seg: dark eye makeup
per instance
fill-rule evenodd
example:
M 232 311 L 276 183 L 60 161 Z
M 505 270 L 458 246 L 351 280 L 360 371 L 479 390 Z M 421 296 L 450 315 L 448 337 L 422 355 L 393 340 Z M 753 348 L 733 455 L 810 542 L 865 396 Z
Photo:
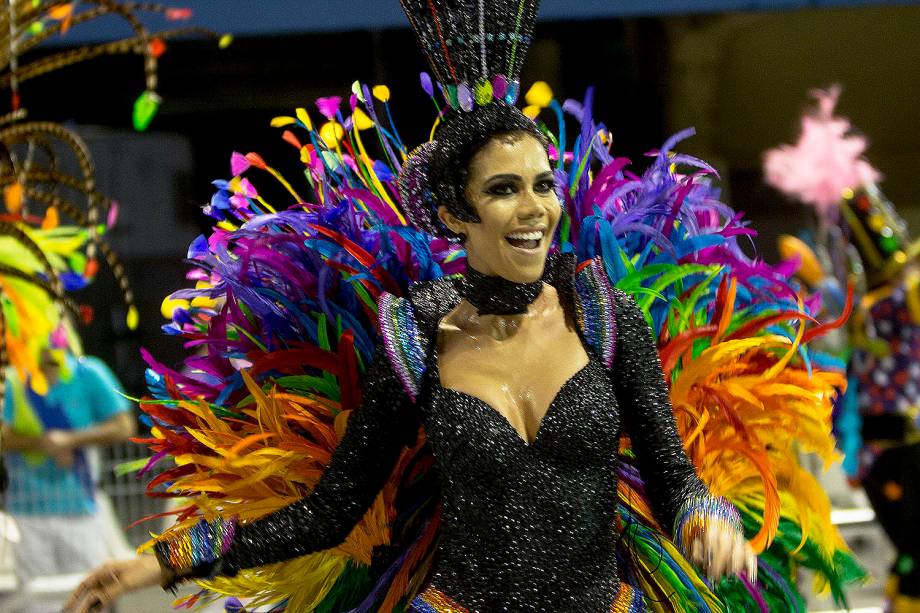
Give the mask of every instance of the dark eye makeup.
M 513 195 L 519 191 L 522 180 L 518 177 L 513 179 L 507 178 L 489 183 L 484 187 L 484 192 L 490 195 L 499 197 Z M 544 194 L 554 192 L 556 188 L 556 183 L 554 177 L 541 177 L 536 182 L 534 186 L 535 193 Z

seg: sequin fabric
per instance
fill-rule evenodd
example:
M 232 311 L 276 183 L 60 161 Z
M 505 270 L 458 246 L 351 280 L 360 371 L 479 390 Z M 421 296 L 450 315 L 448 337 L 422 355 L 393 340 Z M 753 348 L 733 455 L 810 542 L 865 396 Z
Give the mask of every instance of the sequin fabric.
M 878 354 L 860 348 L 854 352 L 852 370 L 858 379 L 859 405 L 866 418 L 881 415 L 905 415 L 920 427 L 920 326 L 912 320 L 907 291 L 903 284 L 893 289 L 890 295 L 875 302 L 869 310 L 870 338 L 887 348 L 887 353 Z
M 445 100 L 455 110 L 471 111 L 474 107 L 490 104 L 495 98 L 513 105 L 519 94 L 519 75 L 530 44 L 539 6 L 539 0 L 401 0 L 401 4 L 435 75 L 440 84 Z
M 216 562 L 227 553 L 233 541 L 237 527 L 236 518 L 226 519 L 219 518 L 211 521 L 202 519 L 191 528 L 177 536 L 159 541 L 155 544 L 154 550 L 155 554 L 162 565 L 172 569 L 178 577 L 193 574 L 210 574 Z
M 378 321 L 382 343 L 388 359 L 407 396 L 414 402 L 418 396 L 421 377 L 425 367 L 425 347 L 421 338 L 410 303 L 406 300 L 384 292 L 378 302 Z
M 579 299 L 576 302 L 578 323 L 586 339 L 598 353 L 601 360 L 608 368 L 612 365 L 616 344 L 616 322 L 613 316 L 613 289 L 599 259 L 594 259 L 576 276 L 575 289 Z
M 436 588 L 430 586 L 412 602 L 410 609 L 410 613 L 470 613 L 469 609 L 463 607 Z
M 429 182 L 429 167 L 436 142 L 430 141 L 419 146 L 411 152 L 399 173 L 398 180 L 398 185 L 400 200 L 412 225 L 434 235 L 442 235 L 446 234 L 446 228 L 436 215 L 437 206 Z
M 409 613 L 470 613 L 470 610 L 458 604 L 439 590 L 433 587 L 429 587 L 413 601 L 409 609 Z M 648 611 L 647 602 L 640 592 L 631 586 L 621 583 L 619 592 L 616 599 L 610 608 L 608 613 L 640 613 Z
M 461 296 L 476 308 L 479 315 L 510 315 L 526 313 L 529 305 L 539 296 L 543 288 L 543 281 L 539 280 L 532 283 L 516 283 L 500 277 L 485 275 L 469 267 L 458 287 Z
M 627 584 L 621 582 L 620 591 L 616 600 L 610 610 L 610 613 L 641 613 L 649 610 L 647 602 L 643 595 L 638 590 Z
M 239 526 L 234 540 L 222 562 L 221 574 L 232 575 L 239 569 L 256 567 L 334 547 L 342 543 L 373 501 L 388 478 L 403 447 L 415 440 L 418 422 L 411 418 L 414 412 L 399 380 L 390 367 L 384 351 L 379 349 L 366 375 L 361 405 L 350 418 L 346 431 L 322 477 L 311 494 L 297 502 L 258 520 Z
M 617 451 L 622 427 L 631 435 L 638 459 L 649 472 L 648 482 L 662 520 L 671 526 L 681 502 L 692 492 L 705 494 L 706 490 L 684 454 L 667 399 L 667 390 L 653 341 L 642 314 L 631 299 L 614 290 L 618 348 L 611 373 L 589 345 L 590 363 L 561 388 L 542 421 L 533 444 L 526 443 L 502 415 L 477 398 L 439 385 L 436 350 L 429 361 L 429 400 L 420 406 L 423 423 L 442 478 L 443 528 L 432 585 L 470 611 L 609 611 L 621 589 L 615 551 L 618 535 L 615 527 Z M 449 310 L 457 297 L 442 285 L 432 285 L 427 292 L 418 290 L 412 300 L 428 310 L 434 305 Z M 430 313 L 419 320 L 437 321 Z
M 368 374 L 362 405 L 351 418 L 346 433 L 313 494 L 282 510 L 238 528 L 235 540 L 223 559 L 220 573 L 231 574 L 240 568 L 260 566 L 339 545 L 370 504 L 389 474 L 403 445 L 410 441 L 421 419 L 441 483 L 442 525 L 430 585 L 460 610 L 485 611 L 604 613 L 623 601 L 616 556 L 617 456 L 621 432 L 629 434 L 658 519 L 672 526 L 684 501 L 708 494 L 683 451 L 673 418 L 657 351 L 643 315 L 631 298 L 613 289 L 617 351 L 610 369 L 588 343 L 589 363 L 560 388 L 541 423 L 533 443 L 526 442 L 502 415 L 476 397 L 440 386 L 436 342 L 429 353 L 418 400 L 413 407 L 383 350 L 379 351 Z M 434 339 L 439 321 L 462 299 L 451 279 L 414 286 L 409 294 L 421 338 Z
M 675 545 L 682 551 L 688 551 L 690 543 L 715 523 L 726 524 L 739 533 L 743 532 L 742 520 L 738 511 L 731 503 L 724 499 L 706 494 L 707 495 L 693 496 L 685 500 L 680 509 L 675 520 L 673 531 Z

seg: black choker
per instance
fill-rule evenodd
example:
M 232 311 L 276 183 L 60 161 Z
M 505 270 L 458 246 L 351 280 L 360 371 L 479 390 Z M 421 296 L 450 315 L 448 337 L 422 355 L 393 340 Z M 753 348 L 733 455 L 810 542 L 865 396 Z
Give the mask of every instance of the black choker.
M 528 307 L 541 293 L 543 286 L 543 280 L 527 283 L 516 283 L 500 277 L 487 276 L 468 266 L 466 273 L 459 285 L 460 295 L 475 307 L 480 315 L 513 315 L 526 313 Z

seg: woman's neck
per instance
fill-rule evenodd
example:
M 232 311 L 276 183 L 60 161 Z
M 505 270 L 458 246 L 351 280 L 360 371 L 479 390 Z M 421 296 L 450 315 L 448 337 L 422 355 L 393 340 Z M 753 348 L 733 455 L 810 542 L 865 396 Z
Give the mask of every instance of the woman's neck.
M 525 314 L 530 306 L 542 293 L 544 285 L 541 279 L 528 283 L 518 283 L 496 276 L 485 275 L 469 266 L 460 284 L 459 290 L 462 297 L 474 307 L 479 315 L 496 315 L 500 316 Z
M 495 341 L 505 341 L 513 339 L 521 333 L 528 333 L 533 330 L 539 330 L 545 318 L 553 316 L 554 312 L 561 308 L 557 292 L 553 286 L 544 283 L 538 296 L 528 305 L 525 313 L 500 315 L 480 313 L 472 303 L 464 299 L 443 323 L 467 336 L 474 337 L 490 338 Z

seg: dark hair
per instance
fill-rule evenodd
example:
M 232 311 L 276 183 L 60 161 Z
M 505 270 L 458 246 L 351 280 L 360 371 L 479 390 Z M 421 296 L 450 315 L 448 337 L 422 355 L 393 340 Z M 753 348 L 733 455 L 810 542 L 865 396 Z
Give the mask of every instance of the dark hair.
M 436 130 L 435 137 L 436 146 L 433 150 L 429 167 L 429 184 L 436 205 L 444 205 L 452 215 L 463 221 L 478 222 L 479 218 L 464 196 L 469 173 L 469 165 L 474 156 L 493 139 L 505 135 L 525 134 L 534 137 L 548 150 L 548 142 L 535 123 L 514 106 L 497 101 L 491 104 L 478 107 L 470 112 L 450 112 Z

